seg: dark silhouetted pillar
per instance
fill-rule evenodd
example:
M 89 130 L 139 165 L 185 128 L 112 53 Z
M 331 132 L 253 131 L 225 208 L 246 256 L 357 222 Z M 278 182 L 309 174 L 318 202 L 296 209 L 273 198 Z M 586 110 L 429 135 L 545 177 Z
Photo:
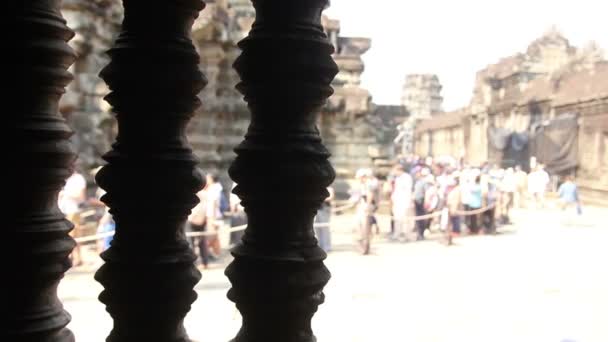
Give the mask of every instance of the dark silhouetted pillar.
M 193 22 L 205 5 L 201 0 L 124 0 L 125 17 L 119 37 L 110 51 L 111 63 L 100 73 L 112 92 L 105 98 L 112 105 L 118 121 L 119 133 L 111 151 L 103 157 L 109 163 L 97 174 L 97 183 L 108 192 L 101 198 L 110 208 L 116 223 L 116 232 L 111 246 L 102 256 L 105 263 L 96 274 L 96 278 L 105 288 L 100 297 L 115 322 L 107 342 L 178 342 L 189 341 L 183 325 L 183 320 L 196 296 L 193 288 L 201 276 L 192 263 L 195 259 L 184 236 L 183 227 L 192 207 L 197 203 L 196 193 L 203 184 L 202 176 L 195 169 L 197 162 L 187 142 L 185 128 L 194 111 L 200 104 L 197 95 L 206 82 L 198 67 L 199 58 L 191 42 L 190 33 Z
M 71 131 L 58 111 L 58 102 L 66 86 L 72 79 L 67 69 L 75 61 L 75 55 L 66 42 L 74 35 L 66 26 L 59 10 L 60 1 L 55 0 L 21 1 L 11 0 L 6 3 L 4 21 L 6 29 L 4 35 L 2 109 L 4 124 L 3 172 L 3 215 L 1 268 L 3 272 L 0 290 L 0 312 L 3 322 L 0 332 L 0 341 L 70 342 L 74 340 L 72 333 L 64 327 L 71 321 L 57 296 L 57 285 L 70 265 L 68 257 L 75 244 L 68 234 L 73 226 L 58 209 L 58 193 L 71 173 L 75 157 L 74 149 L 69 142 Z
M 327 6 L 328 0 L 252 0 L 256 10 L 256 20 L 248 37 L 239 43 L 242 53 L 234 65 L 242 80 L 237 89 L 244 94 L 251 112 L 252 120 L 244 141 L 236 149 L 237 157 L 230 169 L 230 175 L 238 185 L 234 191 L 240 197 L 248 215 L 248 227 L 241 243 L 232 252 L 235 258 L 225 272 L 233 285 L 228 294 L 229 299 L 235 302 L 243 317 L 242 326 L 234 341 L 241 342 L 275 341 L 288 342 L 315 342 L 310 320 L 324 299 L 323 289 L 331 276 L 323 261 L 327 255 L 318 247 L 313 230 L 313 220 L 317 210 L 328 194 L 327 189 L 336 175 L 328 160 L 330 154 L 322 144 L 315 122 L 320 109 L 332 92 L 330 84 L 338 69 L 331 57 L 333 49 L 320 24 L 322 10 Z

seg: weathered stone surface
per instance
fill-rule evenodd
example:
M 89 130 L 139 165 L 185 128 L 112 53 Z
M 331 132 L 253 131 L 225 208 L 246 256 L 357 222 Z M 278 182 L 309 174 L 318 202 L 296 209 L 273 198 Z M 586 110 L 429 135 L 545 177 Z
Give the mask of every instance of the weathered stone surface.
M 63 0 L 61 10 L 69 27 L 75 31 L 75 37 L 71 40 L 70 44 L 77 54 L 77 59 L 69 70 L 76 76 L 67 88 L 67 92 L 60 102 L 60 110 L 75 133 L 72 140 L 77 150 L 83 168 L 88 169 L 103 164 L 102 155 L 109 150 L 116 133 L 115 119 L 109 114 L 109 105 L 102 99 L 108 92 L 107 86 L 98 76 L 101 69 L 109 60 L 106 54 L 117 34 L 122 20 L 123 10 L 120 0 Z
M 119 36 L 108 53 L 112 61 L 99 73 L 112 91 L 106 97 L 116 115 L 120 131 L 110 151 L 103 156 L 107 164 L 96 174 L 96 181 L 107 192 L 101 199 L 110 209 L 116 224 L 116 231 L 111 246 L 101 256 L 105 262 L 94 277 L 105 287 L 99 298 L 115 322 L 107 342 L 145 341 L 176 342 L 190 341 L 183 326 L 183 320 L 197 296 L 193 289 L 201 276 L 194 264 L 195 256 L 190 249 L 184 233 L 184 226 L 191 210 L 198 201 L 196 194 L 205 184 L 196 169 L 197 163 L 185 135 L 186 127 L 194 112 L 201 104 L 197 96 L 207 82 L 199 69 L 199 57 L 190 38 L 191 25 L 205 5 L 201 0 L 163 1 L 124 0 L 125 16 Z
M 237 87 L 246 99 L 251 115 L 251 122 L 244 140 L 236 149 L 237 157 L 228 172 L 237 185 L 233 192 L 241 199 L 248 217 L 248 225 L 241 242 L 232 251 L 234 260 L 225 271 L 232 285 L 227 297 L 235 303 L 242 316 L 242 325 L 233 342 L 283 341 L 288 342 L 316 342 L 311 326 L 311 319 L 324 299 L 323 289 L 331 275 L 323 263 L 326 253 L 319 247 L 313 231 L 313 221 L 318 209 L 328 195 L 327 188 L 336 176 L 328 160 L 329 153 L 322 143 L 316 123 L 322 107 L 333 91 L 330 85 L 339 68 L 330 56 L 333 50 L 321 25 L 321 12 L 328 5 L 328 0 L 265 0 L 253 2 L 257 12 L 254 27 L 246 38 L 239 42 L 242 53 L 234 64 L 242 80 Z
M 196 112 L 187 129 L 187 134 L 204 170 L 218 174 L 222 182 L 228 183 L 227 169 L 236 156 L 233 151 L 247 130 L 248 118 L 246 103 L 235 88 L 238 81 L 238 76 L 232 66 L 240 52 L 235 44 L 248 34 L 255 16 L 255 12 L 249 0 L 223 0 L 210 3 L 193 25 L 192 40 L 201 57 L 199 68 L 208 78 L 208 84 L 199 95 L 202 105 Z M 340 70 L 332 84 L 336 91 L 325 107 L 319 121 L 321 134 L 330 151 L 340 177 L 351 178 L 357 168 L 373 166 L 376 159 L 391 155 L 393 145 L 392 141 L 398 133 L 395 128 L 401 121 L 387 122 L 372 103 L 370 93 L 361 86 L 361 75 L 364 70 L 364 64 L 361 57 L 371 46 L 371 41 L 367 38 L 339 36 L 340 22 L 323 16 L 322 23 L 331 43 L 335 49 L 333 56 Z M 109 113 L 109 106 L 101 99 L 109 90 L 97 76 L 99 69 L 108 62 L 106 51 L 115 37 L 122 17 L 122 8 L 119 0 L 93 1 L 72 0 L 64 3 L 63 10 L 70 26 L 76 30 L 77 36 L 72 44 L 80 55 L 72 71 L 77 75 L 62 102 L 62 112 L 76 132 L 73 138 L 86 169 L 103 163 L 101 156 L 110 149 L 110 144 L 116 136 L 116 121 Z M 382 157 L 372 151 L 381 151 Z
M 442 112 L 443 97 L 440 95 L 442 87 L 437 75 L 431 74 L 411 74 L 406 76 L 403 88 L 403 92 L 401 100 L 401 104 L 417 119 L 428 119 L 433 115 Z
M 416 149 L 418 153 L 436 155 L 445 153 L 457 156 L 460 150 L 464 151 L 465 161 L 477 165 L 486 161 L 506 165 L 520 164 L 526 166 L 531 156 L 524 151 L 520 153 L 507 152 L 492 147 L 488 138 L 489 130 L 499 128 L 523 134 L 533 133 L 546 122 L 564 114 L 577 114 L 579 119 L 578 142 L 578 168 L 566 172 L 576 172 L 578 185 L 589 197 L 600 198 L 608 192 L 608 161 L 608 139 L 608 129 L 604 123 L 608 121 L 608 105 L 605 100 L 608 95 L 608 63 L 604 58 L 602 50 L 593 42 L 582 48 L 574 47 L 557 29 L 553 28 L 531 43 L 525 52 L 512 55 L 486 67 L 477 73 L 473 96 L 468 106 L 451 113 L 444 113 L 418 124 Z M 541 161 L 552 156 L 536 156 Z
M 3 151 L 4 178 L 3 192 L 8 200 L 3 203 L 4 222 L 2 231 L 4 244 L 0 266 L 3 271 L 2 286 L 0 290 L 0 316 L 2 320 L 0 340 L 15 342 L 74 342 L 74 336 L 66 327 L 71 319 L 57 296 L 57 288 L 62 277 L 72 264 L 68 257 L 76 243 L 68 234 L 74 228 L 58 208 L 58 194 L 74 169 L 75 151 L 69 141 L 72 132 L 58 111 L 58 102 L 66 86 L 73 78 L 67 70 L 77 57 L 67 43 L 74 36 L 61 15 L 58 1 L 25 1 L 12 0 L 6 2 L 9 14 L 4 17 L 5 32 L 4 53 L 6 67 L 3 71 L 3 104 L 5 143 Z

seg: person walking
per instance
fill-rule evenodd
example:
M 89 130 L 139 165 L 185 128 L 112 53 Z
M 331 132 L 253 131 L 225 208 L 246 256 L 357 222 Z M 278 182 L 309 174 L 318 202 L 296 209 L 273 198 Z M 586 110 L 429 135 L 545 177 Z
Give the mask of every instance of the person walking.
M 481 182 L 481 176 L 477 175 L 475 178 L 474 183 L 470 185 L 469 192 L 467 211 L 474 211 L 480 209 L 482 206 L 483 200 L 483 196 Z M 468 228 L 471 234 L 479 234 L 478 218 L 479 214 L 470 214 L 469 217 L 470 221 L 470 225 Z
M 207 211 L 206 207 L 207 203 L 207 188 L 203 187 L 196 195 L 200 202 L 193 208 L 187 222 L 188 226 L 187 230 L 194 232 L 199 232 L 203 233 L 207 232 Z M 194 246 L 198 245 L 200 261 L 204 269 L 208 269 L 209 259 L 209 255 L 208 240 L 206 236 L 202 235 L 192 239 L 191 245 Z M 195 242 L 198 241 L 198 244 Z
M 231 192 L 229 197 L 230 211 L 230 225 L 232 230 L 236 227 L 241 227 L 247 224 L 247 216 L 245 212 L 244 208 L 241 204 L 240 198 L 235 194 Z M 234 246 L 235 245 L 241 242 L 242 238 L 244 234 L 244 229 L 242 230 L 231 231 L 230 236 L 230 245 Z M 236 183 L 233 183 L 232 190 L 236 187 Z
M 393 191 L 391 195 L 392 213 L 394 224 L 393 234 L 391 235 L 391 239 L 397 241 L 403 238 L 407 243 L 410 229 L 408 214 L 411 207 L 413 182 L 412 177 L 406 172 L 402 165 L 396 165 L 393 170 L 395 177 Z
M 71 176 L 67 179 L 64 187 L 60 192 L 58 198 L 58 205 L 60 209 L 66 217 L 74 226 L 73 230 L 69 233 L 74 238 L 80 237 L 82 228 L 80 215 L 81 207 L 85 202 L 86 198 L 86 192 L 87 182 L 83 175 L 75 168 Z M 80 245 L 77 243 L 71 254 L 71 261 L 74 266 L 79 266 L 83 264 Z
M 549 184 L 550 180 L 548 173 L 545 171 L 543 166 L 539 164 L 534 171 L 529 174 L 528 179 L 528 190 L 534 204 L 534 209 L 540 209 L 544 208 L 544 203 L 545 193 Z
M 422 168 L 417 174 L 417 178 L 414 187 L 414 201 L 416 220 L 417 240 L 424 240 L 424 231 L 426 230 L 428 223 L 429 219 L 420 219 L 418 218 L 427 214 L 425 207 L 425 196 L 429 185 L 428 182 L 428 177 L 430 174 L 430 170 L 427 168 Z
M 458 212 L 460 211 L 461 203 L 461 194 L 459 174 L 455 172 L 450 176 L 450 183 L 446 191 L 446 205 L 448 212 L 448 227 L 446 230 L 447 237 L 447 241 L 448 245 L 452 244 L 453 238 L 454 237 L 459 235 L 461 231 L 461 218 Z
M 568 212 L 570 208 L 575 208 L 577 215 L 582 215 L 582 207 L 578 191 L 578 187 L 574 182 L 574 177 L 570 175 L 565 177 L 565 182 L 561 184 L 558 190 L 559 200 L 559 205 L 565 216 L 563 221 L 568 222 L 571 216 Z
M 365 169 L 361 169 L 357 171 L 356 177 L 359 182 L 357 192 L 351 197 L 351 201 L 357 204 L 357 218 L 359 233 L 359 243 L 360 249 L 363 255 L 367 255 L 371 252 L 372 226 L 375 220 L 374 215 L 376 208 L 376 199 L 373 197 L 375 192 L 369 181 L 372 175 L 370 171 Z
M 325 252 L 329 252 L 331 249 L 331 235 L 330 224 L 332 205 L 334 197 L 334 191 L 331 186 L 327 188 L 328 196 L 321 205 L 317 212 L 314 222 L 315 224 L 314 229 L 317 240 L 319 245 Z
M 499 193 L 498 186 L 499 180 L 495 174 L 487 174 L 483 176 L 482 185 L 482 202 L 485 206 L 485 210 L 481 215 L 481 220 L 484 230 L 483 229 L 484 234 L 495 234 L 496 230 L 495 217 L 497 207 L 499 204 Z
M 523 171 L 520 165 L 516 165 L 514 177 L 515 175 L 516 190 L 514 196 L 514 208 L 522 209 L 525 205 L 526 198 L 527 180 L 528 176 L 525 171 Z
M 218 259 L 221 255 L 221 249 L 219 237 L 219 230 L 221 226 L 223 217 L 221 210 L 221 205 L 223 193 L 222 185 L 217 180 L 217 176 L 208 172 L 206 179 L 206 203 L 205 207 L 206 211 L 206 228 L 208 232 L 213 232 L 214 234 L 209 236 L 208 241 L 209 246 L 212 253 L 210 257 L 212 259 Z
M 510 213 L 513 207 L 517 190 L 517 182 L 516 175 L 513 168 L 508 168 L 505 172 L 504 176 L 500 184 L 501 194 L 502 192 L 501 205 L 501 211 L 500 224 L 511 224 Z

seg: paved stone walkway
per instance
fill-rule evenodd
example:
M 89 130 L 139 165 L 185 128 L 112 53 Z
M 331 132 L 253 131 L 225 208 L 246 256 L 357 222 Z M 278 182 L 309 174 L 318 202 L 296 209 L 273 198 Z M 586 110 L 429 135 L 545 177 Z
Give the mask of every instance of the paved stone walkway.
M 446 247 L 433 240 L 416 243 L 391 243 L 380 238 L 374 241 L 372 256 L 361 256 L 354 250 L 351 233 L 352 216 L 343 216 L 333 220 L 335 249 L 326 262 L 333 276 L 325 291 L 327 298 L 312 322 L 319 341 L 388 342 L 412 341 L 523 342 L 604 342 L 608 341 L 608 268 L 604 265 L 608 257 L 608 230 L 605 219 L 608 209 L 585 208 L 584 216 L 566 224 L 561 223 L 563 216 L 555 210 L 516 213 L 516 226 L 505 228 L 500 235 L 457 238 L 454 246 Z M 203 278 L 196 288 L 199 296 L 186 320 L 186 325 L 191 337 L 198 341 L 227 341 L 235 336 L 240 324 L 239 314 L 224 295 L 231 285 L 223 275 L 223 265 L 218 266 L 203 273 Z M 92 269 L 85 267 L 68 273 L 60 288 L 60 295 L 73 317 L 70 327 L 79 341 L 102 342 L 111 328 L 111 320 L 96 298 L 102 288 L 92 278 Z M 381 221 L 385 229 L 388 222 Z

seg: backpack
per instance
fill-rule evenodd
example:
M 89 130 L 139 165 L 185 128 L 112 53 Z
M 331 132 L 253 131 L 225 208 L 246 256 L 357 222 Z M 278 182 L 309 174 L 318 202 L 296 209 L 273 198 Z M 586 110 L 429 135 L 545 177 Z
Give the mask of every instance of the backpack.
M 228 198 L 223 190 L 220 195 L 220 198 L 219 209 L 222 214 L 224 214 L 230 211 L 230 204 Z

